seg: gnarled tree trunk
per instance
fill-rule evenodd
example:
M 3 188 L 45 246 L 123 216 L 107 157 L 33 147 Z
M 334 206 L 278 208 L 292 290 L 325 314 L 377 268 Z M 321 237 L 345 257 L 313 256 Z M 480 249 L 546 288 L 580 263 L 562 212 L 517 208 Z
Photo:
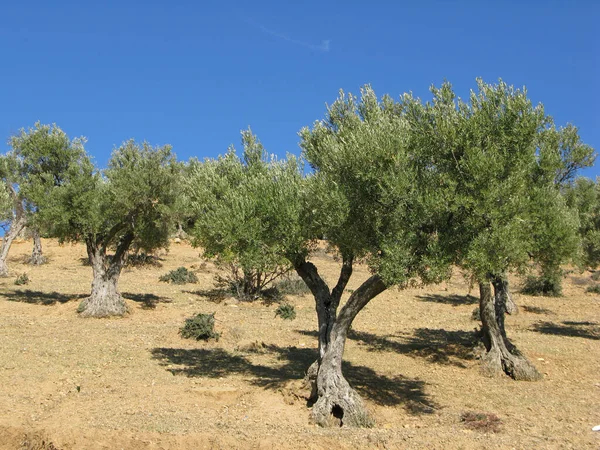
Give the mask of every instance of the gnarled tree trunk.
M 308 370 L 307 379 L 313 383 L 312 389 L 313 395 L 312 417 L 316 423 L 322 426 L 342 425 L 358 427 L 372 426 L 373 422 L 361 397 L 349 384 L 342 372 L 342 359 L 348 331 L 355 317 L 370 300 L 387 288 L 381 278 L 375 275 L 370 278 L 352 294 L 338 315 L 337 311 L 343 291 L 352 273 L 352 258 L 344 258 L 341 273 L 337 284 L 331 292 L 320 276 L 315 266 L 303 260 L 295 265 L 297 273 L 303 278 L 315 297 L 319 331 L 319 358 Z
M 35 228 L 32 231 L 33 243 L 33 247 L 31 256 L 28 262 L 32 265 L 43 265 L 46 261 L 45 257 L 43 256 L 41 239 L 39 229 Z
M 126 253 L 133 238 L 132 236 L 125 236 L 120 242 L 114 255 L 110 256 L 106 254 L 106 247 L 103 245 L 97 245 L 90 238 L 86 243 L 89 258 L 93 271 L 92 291 L 90 296 L 82 301 L 78 309 L 81 316 L 101 318 L 106 317 L 121 316 L 125 315 L 128 311 L 127 305 L 118 290 L 118 282 L 122 268 L 125 262 Z
M 503 372 L 517 380 L 533 381 L 541 378 L 541 374 L 537 370 L 518 350 L 507 338 L 504 326 L 504 313 L 506 309 L 506 292 L 507 284 L 503 284 L 499 278 L 493 278 L 495 292 L 493 296 L 489 280 L 484 280 L 479 283 L 480 295 L 480 313 L 483 326 L 482 331 L 486 352 L 482 359 L 482 371 L 488 375 L 494 376 Z
M 0 247 L 0 277 L 7 277 L 9 272 L 7 264 L 7 257 L 13 241 L 19 235 L 26 225 L 27 219 L 23 207 L 16 191 L 13 186 L 8 186 L 8 190 L 14 204 L 15 210 L 15 215 L 8 231 L 3 238 Z

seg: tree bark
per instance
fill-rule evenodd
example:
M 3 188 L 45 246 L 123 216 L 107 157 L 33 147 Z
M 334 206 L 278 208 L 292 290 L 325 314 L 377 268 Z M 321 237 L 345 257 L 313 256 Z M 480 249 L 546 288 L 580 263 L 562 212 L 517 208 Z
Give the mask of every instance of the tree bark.
M 387 288 L 379 276 L 375 275 L 370 278 L 353 293 L 337 315 L 337 310 L 344 290 L 352 273 L 353 257 L 344 257 L 338 281 L 332 292 L 320 276 L 315 266 L 303 259 L 294 264 L 297 273 L 307 284 L 315 298 L 319 332 L 319 358 L 308 369 L 306 380 L 312 383 L 312 395 L 315 402 L 312 408 L 312 419 L 321 426 L 340 426 L 363 427 L 372 426 L 373 422 L 361 397 L 349 384 L 342 372 L 342 360 L 347 334 L 354 318 L 370 300 Z
M 504 314 L 514 315 L 518 314 L 518 308 L 510 292 L 510 288 L 507 274 L 504 273 L 500 276 L 492 277 L 492 281 L 494 288 L 494 292 L 496 303 L 496 314 L 500 315 L 501 312 L 503 317 Z
M 537 370 L 518 350 L 507 338 L 504 326 L 504 315 L 506 298 L 505 285 L 497 279 L 493 279 L 495 291 L 493 296 L 489 279 L 479 282 L 480 296 L 480 312 L 482 324 L 483 341 L 487 352 L 482 358 L 482 370 L 486 375 L 495 376 L 503 372 L 516 380 L 533 381 L 541 379 L 541 375 Z
M 42 265 L 47 261 L 43 255 L 41 239 L 39 229 L 35 228 L 32 230 L 33 244 L 33 248 L 31 256 L 29 260 L 29 264 L 34 265 Z
M 6 187 L 8 187 L 9 194 L 13 201 L 15 209 L 15 215 L 8 231 L 3 238 L 0 248 L 0 277 L 7 277 L 9 272 L 7 262 L 7 257 L 13 241 L 19 235 L 26 225 L 27 219 L 18 194 L 12 185 Z
M 86 243 L 89 258 L 93 271 L 93 277 L 91 293 L 90 297 L 83 300 L 79 306 L 78 311 L 82 317 L 93 317 L 100 318 L 107 317 L 122 316 L 128 313 L 128 308 L 124 300 L 118 290 L 118 282 L 122 268 L 124 264 L 127 250 L 133 239 L 133 236 L 127 235 L 120 241 L 115 253 L 112 257 L 106 254 L 106 247 L 102 245 L 98 245 L 90 239 Z
M 174 235 L 174 239 L 175 238 L 183 240 L 187 239 L 188 237 L 187 233 L 184 230 L 181 222 L 178 222 L 177 225 L 177 230 Z

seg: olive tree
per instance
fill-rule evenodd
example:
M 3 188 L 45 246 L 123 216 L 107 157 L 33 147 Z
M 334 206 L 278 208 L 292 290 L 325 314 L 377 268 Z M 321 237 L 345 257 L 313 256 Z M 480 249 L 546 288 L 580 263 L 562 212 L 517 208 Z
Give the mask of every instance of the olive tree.
M 445 244 L 454 253 L 457 263 L 472 274 L 480 289 L 480 314 L 483 326 L 482 333 L 486 349 L 483 359 L 483 369 L 490 374 L 505 372 L 519 381 L 540 379 L 540 374 L 507 337 L 504 324 L 504 314 L 514 310 L 508 287 L 507 273 L 527 271 L 532 258 L 549 265 L 559 265 L 576 250 L 576 218 L 556 188 L 556 176 L 568 166 L 561 164 L 568 159 L 561 156 L 560 139 L 550 140 L 548 135 L 558 133 L 541 105 L 533 106 L 525 91 L 515 89 L 502 82 L 492 86 L 478 79 L 478 90 L 471 92 L 468 102 L 457 99 L 450 84 L 446 83 L 440 88 L 432 88 L 434 100 L 426 105 L 407 97 L 405 104 L 407 118 L 417 132 L 413 135 L 421 147 L 427 149 L 442 171 L 452 178 L 454 191 L 450 202 L 451 218 Z
M 168 245 L 169 230 L 171 217 L 170 212 L 176 193 L 174 189 L 177 164 L 169 146 L 153 147 L 146 143 L 139 144 L 130 139 L 114 151 L 106 169 L 99 172 L 86 155 L 82 155 L 77 164 L 70 167 L 66 175 L 66 182 L 53 189 L 40 210 L 40 215 L 50 234 L 64 241 L 84 242 L 93 272 L 91 295 L 80 304 L 79 311 L 82 316 L 91 317 L 121 316 L 127 312 L 127 306 L 118 290 L 118 281 L 129 250 L 132 246 L 148 252 Z
M 579 221 L 579 227 L 578 231 L 581 239 L 581 249 L 582 253 L 580 262 L 582 267 L 592 269 L 596 269 L 600 263 L 600 187 L 598 180 L 594 181 L 588 178 L 580 177 L 565 188 L 565 196 L 569 205 L 577 210 Z
M 58 186 L 63 182 L 65 172 L 78 158 L 83 151 L 84 138 L 71 139 L 56 125 L 45 125 L 38 122 L 32 128 L 22 130 L 9 139 L 10 151 L 0 160 L 0 176 L 11 199 L 12 212 L 9 229 L 0 248 L 0 274 L 7 274 L 6 258 L 12 242 L 23 230 L 27 225 L 35 242 L 30 262 L 34 264 L 43 263 L 38 216 L 39 207 L 52 187 Z
M 251 131 L 242 131 L 243 156 L 238 158 L 232 146 L 226 155 L 216 160 L 207 160 L 201 163 L 197 160 L 191 160 L 188 165 L 189 174 L 183 194 L 189 200 L 190 210 L 193 214 L 193 244 L 202 247 L 206 257 L 214 258 L 219 266 L 225 270 L 225 276 L 220 276 L 219 280 L 228 284 L 238 298 L 246 300 L 255 300 L 267 285 L 290 270 L 290 263 L 284 256 L 285 242 L 275 242 L 264 239 L 273 227 L 273 220 L 267 219 L 268 215 L 277 215 L 275 194 L 265 192 L 274 178 L 285 177 L 290 174 L 297 176 L 298 162 L 294 157 L 282 162 L 270 159 L 263 147 Z M 291 180 L 280 183 L 281 189 L 290 189 Z M 284 209 L 286 204 L 276 204 Z
M 440 245 L 440 235 L 446 220 L 446 181 L 435 165 L 429 164 L 410 143 L 410 128 L 402 116 L 400 105 L 388 97 L 378 100 L 371 87 L 364 87 L 361 98 L 342 94 L 328 109 L 325 118 L 300 132 L 303 155 L 313 171 L 305 177 L 296 160 L 263 162 L 258 175 L 245 178 L 244 165 L 230 153 L 216 162 L 209 162 L 215 175 L 213 185 L 225 185 L 224 192 L 212 206 L 223 221 L 231 220 L 231 227 L 221 229 L 220 241 L 229 242 L 231 230 L 259 224 L 251 244 L 284 257 L 309 287 L 315 300 L 318 330 L 318 359 L 308 370 L 308 376 L 314 383 L 315 402 L 312 408 L 312 417 L 320 425 L 330 425 L 332 414 L 339 418 L 343 425 L 354 426 L 369 425 L 370 419 L 363 401 L 342 374 L 342 360 L 348 331 L 354 319 L 372 299 L 392 286 L 404 287 L 413 283 L 438 281 L 449 275 L 449 260 Z M 323 235 L 342 257 L 337 282 L 330 286 L 310 257 L 310 251 Z M 344 300 L 342 296 L 358 262 L 364 262 L 371 272 L 370 276 Z M 244 157 L 247 166 L 262 158 L 248 145 Z M 243 248 L 237 242 L 225 248 L 228 252 L 237 253 Z M 243 187 L 230 192 L 231 185 Z M 260 197 L 260 207 L 253 206 Z
M 578 170 L 593 165 L 596 155 L 594 149 L 581 141 L 577 128 L 571 125 L 557 129 L 548 117 L 549 125 L 538 134 L 538 145 L 539 169 L 534 178 L 535 183 L 545 185 L 545 190 L 536 189 L 532 193 L 534 215 L 537 215 L 537 226 L 533 229 L 535 245 L 531 255 L 540 267 L 540 276 L 527 278 L 526 286 L 530 292 L 557 296 L 561 295 L 563 274 L 561 264 L 572 261 L 579 265 L 583 262 L 582 258 L 581 235 L 572 231 L 580 226 L 574 221 L 577 216 L 574 211 L 567 211 L 571 208 L 577 210 L 579 206 L 557 199 L 553 202 L 552 197 L 561 196 L 571 190 Z M 555 208 L 563 208 L 563 213 L 553 210 Z M 584 215 L 578 218 L 585 220 Z

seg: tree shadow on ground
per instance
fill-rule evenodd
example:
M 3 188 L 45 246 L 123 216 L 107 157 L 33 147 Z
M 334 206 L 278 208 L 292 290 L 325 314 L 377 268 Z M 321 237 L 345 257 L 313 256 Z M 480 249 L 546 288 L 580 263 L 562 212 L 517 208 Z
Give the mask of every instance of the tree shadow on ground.
M 209 301 L 217 304 L 232 296 L 231 292 L 224 288 L 214 288 L 212 289 L 201 289 L 193 291 L 188 290 L 184 290 L 181 292 L 185 293 L 199 296 Z
M 600 327 L 598 323 L 585 321 L 563 321 L 562 323 L 544 322 L 540 322 L 533 325 L 531 329 L 534 331 L 546 334 L 561 336 L 577 337 L 594 340 L 600 340 Z
M 121 294 L 123 298 L 131 300 L 136 302 L 141 303 L 143 309 L 155 309 L 158 303 L 170 303 L 173 301 L 166 297 L 161 297 L 154 294 L 140 294 L 125 292 Z
M 48 306 L 58 303 L 65 303 L 71 301 L 75 301 L 89 296 L 89 294 L 64 294 L 56 292 L 47 292 L 27 290 L 15 290 L 13 291 L 0 294 L 10 301 L 20 302 L 32 304 L 38 304 Z
M 263 345 L 259 355 L 248 353 L 232 353 L 222 349 L 202 349 L 156 348 L 151 351 L 152 355 L 173 374 L 194 377 L 219 378 L 234 374 L 250 377 L 249 383 L 268 389 L 279 390 L 293 379 L 301 379 L 310 365 L 317 357 L 317 352 L 313 349 L 290 347 L 281 347 L 274 345 Z M 408 412 L 415 415 L 433 413 L 438 407 L 425 392 L 426 383 L 420 380 L 409 379 L 401 376 L 393 377 L 378 374 L 368 367 L 358 366 L 348 362 L 343 362 L 344 374 L 350 383 L 361 395 L 377 404 L 392 406 L 402 404 Z M 272 365 L 254 361 L 267 356 L 275 358 L 276 363 Z
M 425 295 L 417 296 L 420 301 L 436 303 L 446 304 L 454 306 L 477 304 L 480 300 L 476 297 L 471 295 L 458 295 L 454 294 L 450 295 L 429 294 Z
M 352 330 L 348 333 L 348 338 L 366 346 L 369 351 L 381 352 L 383 351 L 394 352 L 417 358 L 422 358 L 431 363 L 467 368 L 467 366 L 463 361 L 475 359 L 474 350 L 479 341 L 475 331 L 448 331 L 441 329 L 418 328 L 412 334 L 400 332 L 393 335 L 382 336 L 367 332 Z M 304 335 L 318 336 L 316 332 L 304 330 L 295 330 Z
M 553 315 L 555 313 L 554 312 L 548 309 L 540 307 L 522 305 L 521 307 L 524 311 L 528 313 L 539 314 Z

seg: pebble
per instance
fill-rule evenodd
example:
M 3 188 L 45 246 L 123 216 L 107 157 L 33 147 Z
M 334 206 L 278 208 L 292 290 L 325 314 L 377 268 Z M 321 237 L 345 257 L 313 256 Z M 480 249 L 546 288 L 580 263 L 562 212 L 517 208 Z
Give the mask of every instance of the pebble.
M 596 425 L 598 426 L 594 426 L 592 429 L 592 431 L 596 431 L 594 432 L 600 431 L 600 425 Z

